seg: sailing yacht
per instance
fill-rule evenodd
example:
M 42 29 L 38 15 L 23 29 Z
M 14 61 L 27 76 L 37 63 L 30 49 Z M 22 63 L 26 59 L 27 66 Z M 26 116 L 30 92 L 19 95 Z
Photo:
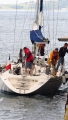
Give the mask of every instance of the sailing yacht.
M 1 72 L 0 77 L 1 78 L 0 83 L 0 90 L 3 92 L 14 93 L 24 95 L 30 95 L 41 94 L 39 95 L 54 94 L 58 90 L 62 83 L 62 72 L 61 75 L 59 71 L 57 74 L 57 76 L 54 76 L 49 69 L 48 63 L 47 62 L 47 58 L 39 56 L 38 57 L 36 53 L 37 49 L 37 45 L 40 44 L 49 44 L 50 41 L 48 40 L 49 39 L 44 37 L 41 31 L 42 25 L 42 21 L 43 5 L 43 0 L 37 0 L 37 2 L 36 17 L 34 22 L 33 29 L 34 30 L 30 31 L 30 37 L 32 45 L 33 51 L 32 51 L 34 54 L 35 59 L 34 64 L 35 62 L 35 67 L 33 73 L 35 73 L 31 76 L 28 72 L 28 75 L 25 75 L 24 73 L 24 69 L 25 69 L 24 65 L 21 64 L 23 63 L 16 63 L 16 65 L 13 61 L 11 64 L 11 69 L 6 70 Z M 40 8 L 39 19 L 40 19 L 39 22 L 39 27 L 38 24 L 38 9 Z M 40 7 L 39 6 L 40 3 Z

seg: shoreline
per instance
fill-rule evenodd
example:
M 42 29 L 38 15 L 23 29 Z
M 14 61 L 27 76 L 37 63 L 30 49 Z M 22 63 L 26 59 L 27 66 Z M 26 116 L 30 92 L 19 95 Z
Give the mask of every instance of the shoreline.
M 9 12 L 22 11 L 26 12 L 29 11 L 36 11 L 33 9 L 34 10 L 30 9 L 29 10 L 27 9 L 19 9 L 15 10 L 17 9 L 10 10 L 12 9 L 5 10 L 7 9 L 0 9 L 0 12 L 3 12 L 1 11 L 5 12 L 9 11 Z M 68 9 L 62 9 L 60 10 L 59 11 L 60 12 L 68 12 Z M 56 10 L 53 11 L 58 12 L 58 10 L 54 9 Z M 50 11 L 52 11 L 51 9 Z M 46 10 L 45 9 L 45 11 L 46 11 Z
M 3 9 L 5 10 L 0 10 L 1 11 L 11 11 L 9 12 L 16 11 L 26 11 L 24 12 L 29 11 L 36 11 L 31 9 L 30 10 L 26 9 L 20 9 L 22 10 L 16 9 L 18 10 L 14 9 L 16 10 L 9 10 L 11 9 L 7 10 Z

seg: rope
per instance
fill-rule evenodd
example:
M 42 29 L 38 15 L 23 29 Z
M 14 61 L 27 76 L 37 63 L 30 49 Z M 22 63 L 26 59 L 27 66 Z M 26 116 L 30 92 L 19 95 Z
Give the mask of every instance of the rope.
M 15 41 L 15 37 L 16 27 L 16 23 L 17 11 L 17 4 L 18 0 L 16 2 L 16 11 L 15 18 L 15 22 L 14 33 L 14 37 L 13 48 L 13 57 L 14 55 L 14 47 L 15 43 L 14 45 Z
M 49 20 L 50 22 L 49 16 L 50 18 L 50 13 L 49 8 L 51 3 L 49 2 L 48 1 L 48 6 L 46 6 L 46 2 L 47 4 L 46 0 L 44 5 L 46 9 L 46 20 L 47 24 L 46 24 L 48 29 L 48 33 L 49 39 L 50 41 L 50 23 Z M 48 46 L 50 47 L 47 47 L 47 49 L 48 53 L 46 54 L 48 54 L 51 49 L 52 51 L 51 43 L 51 41 Z M 48 7 L 48 11 L 47 9 Z M 49 48 L 50 50 L 48 50 Z M 48 55 L 48 56 L 49 56 L 50 55 Z
M 53 3 L 53 44 L 50 42 L 51 43 L 47 46 L 49 46 L 50 50 L 54 49 L 54 48 L 56 45 L 56 38 L 54 37 L 57 37 L 57 33 L 58 23 L 58 19 L 59 7 L 60 0 L 59 0 L 58 5 L 58 10 L 57 17 L 56 30 L 56 35 L 54 30 L 55 28 L 54 16 L 55 17 L 54 13 L 55 12 L 54 9 L 55 4 L 54 6 L 54 0 Z M 47 7 L 45 3 L 45 7 L 49 8 L 48 9 L 48 14 L 46 10 L 46 17 L 48 28 L 49 40 L 50 40 L 50 27 L 49 20 L 50 14 L 49 13 L 49 9 L 52 3 L 52 1 L 50 0 L 50 2 L 48 2 L 48 6 Z M 46 2 L 46 1 L 45 0 L 45 2 Z M 52 47 L 53 46 L 53 49 Z M 47 49 L 48 49 L 48 48 L 47 47 Z
M 22 33 L 24 33 L 24 27 L 27 19 L 28 12 L 29 10 L 27 11 L 27 8 L 26 8 L 24 13 L 25 15 L 24 16 L 23 26 L 22 26 L 21 34 L 20 34 L 19 39 L 21 39 Z M 21 41 L 21 48 L 22 48 L 22 43 L 24 43 Z M 26 13 L 26 14 L 25 13 Z
M 30 4 L 33 2 L 30 1 L 29 9 L 31 6 L 31 13 L 30 15 L 29 18 L 30 20 L 31 21 L 31 17 L 33 16 L 30 16 L 33 15 L 33 13 L 34 13 L 34 16 L 35 16 L 35 12 L 36 11 L 33 12 L 33 6 Z M 29 30 L 30 30 L 33 23 L 29 22 Z M 34 10 L 35 10 L 37 9 L 35 7 Z M 33 21 L 33 18 L 32 19 Z M 33 27 L 32 28 L 33 30 Z M 31 45 L 32 45 L 32 44 L 31 43 Z
M 49 40 L 50 38 L 50 32 L 49 21 L 49 15 L 47 15 L 47 8 L 46 10 L 46 17 L 48 28 Z M 44 2 L 46 3 L 46 1 Z M 46 8 L 46 4 L 45 5 Z
M 54 48 L 54 0 L 53 2 L 53 50 Z
M 30 6 L 32 4 L 29 4 L 28 11 L 27 11 L 27 7 L 25 11 L 27 12 L 24 13 L 26 13 L 24 17 L 23 25 L 22 28 L 21 33 L 19 38 L 20 40 L 23 32 L 24 34 L 24 27 L 26 23 L 27 17 L 29 12 Z M 22 48 L 22 43 L 23 43 L 21 40 L 21 46 Z M 31 3 L 31 2 L 30 1 L 30 3 Z
M 57 18 L 56 29 L 55 39 L 57 38 L 57 34 L 58 22 L 59 12 L 59 8 L 60 0 L 58 2 L 58 7 Z M 55 45 L 56 45 L 56 41 L 55 40 Z

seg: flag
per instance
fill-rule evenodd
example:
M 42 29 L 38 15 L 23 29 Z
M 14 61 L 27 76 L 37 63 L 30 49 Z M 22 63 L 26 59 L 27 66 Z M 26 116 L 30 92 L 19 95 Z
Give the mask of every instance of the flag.
M 6 70 L 12 69 L 11 68 L 11 64 L 10 63 L 6 66 Z
M 10 54 L 9 56 L 9 61 L 6 67 L 6 71 L 7 70 L 11 69 L 10 57 Z

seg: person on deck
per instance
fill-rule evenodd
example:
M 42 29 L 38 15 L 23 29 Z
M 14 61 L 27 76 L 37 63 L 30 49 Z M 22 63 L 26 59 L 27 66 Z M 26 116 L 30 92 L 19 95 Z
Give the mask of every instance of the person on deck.
M 43 55 L 44 57 L 44 52 L 45 44 L 38 44 L 38 51 L 42 57 Z
M 57 72 L 60 65 L 61 64 L 62 65 L 61 72 L 63 69 L 64 61 L 64 57 L 67 51 L 68 54 L 68 48 L 67 50 L 68 44 L 66 42 L 63 47 L 60 48 L 59 53 L 59 59 L 56 69 Z
M 40 51 L 40 55 L 43 56 L 44 56 L 44 52 L 45 44 L 41 44 Z
M 29 49 L 30 48 L 24 47 L 23 50 L 25 54 L 26 63 L 25 66 L 25 74 L 27 74 L 27 68 L 31 69 L 30 70 L 30 75 L 33 75 L 33 63 L 34 57 Z
M 40 50 L 41 44 L 39 44 L 37 45 L 38 49 L 38 55 L 37 53 L 38 57 L 40 54 Z
M 68 95 L 67 93 L 67 98 L 65 106 L 65 111 L 64 120 L 68 120 Z
M 18 62 L 22 62 L 22 49 L 20 49 L 19 56 Z
M 56 76 L 56 71 L 55 70 L 56 64 L 59 58 L 58 48 L 55 48 L 51 53 L 50 51 L 50 56 L 48 60 L 48 64 L 51 65 L 52 65 L 52 67 L 54 70 L 54 76 Z

